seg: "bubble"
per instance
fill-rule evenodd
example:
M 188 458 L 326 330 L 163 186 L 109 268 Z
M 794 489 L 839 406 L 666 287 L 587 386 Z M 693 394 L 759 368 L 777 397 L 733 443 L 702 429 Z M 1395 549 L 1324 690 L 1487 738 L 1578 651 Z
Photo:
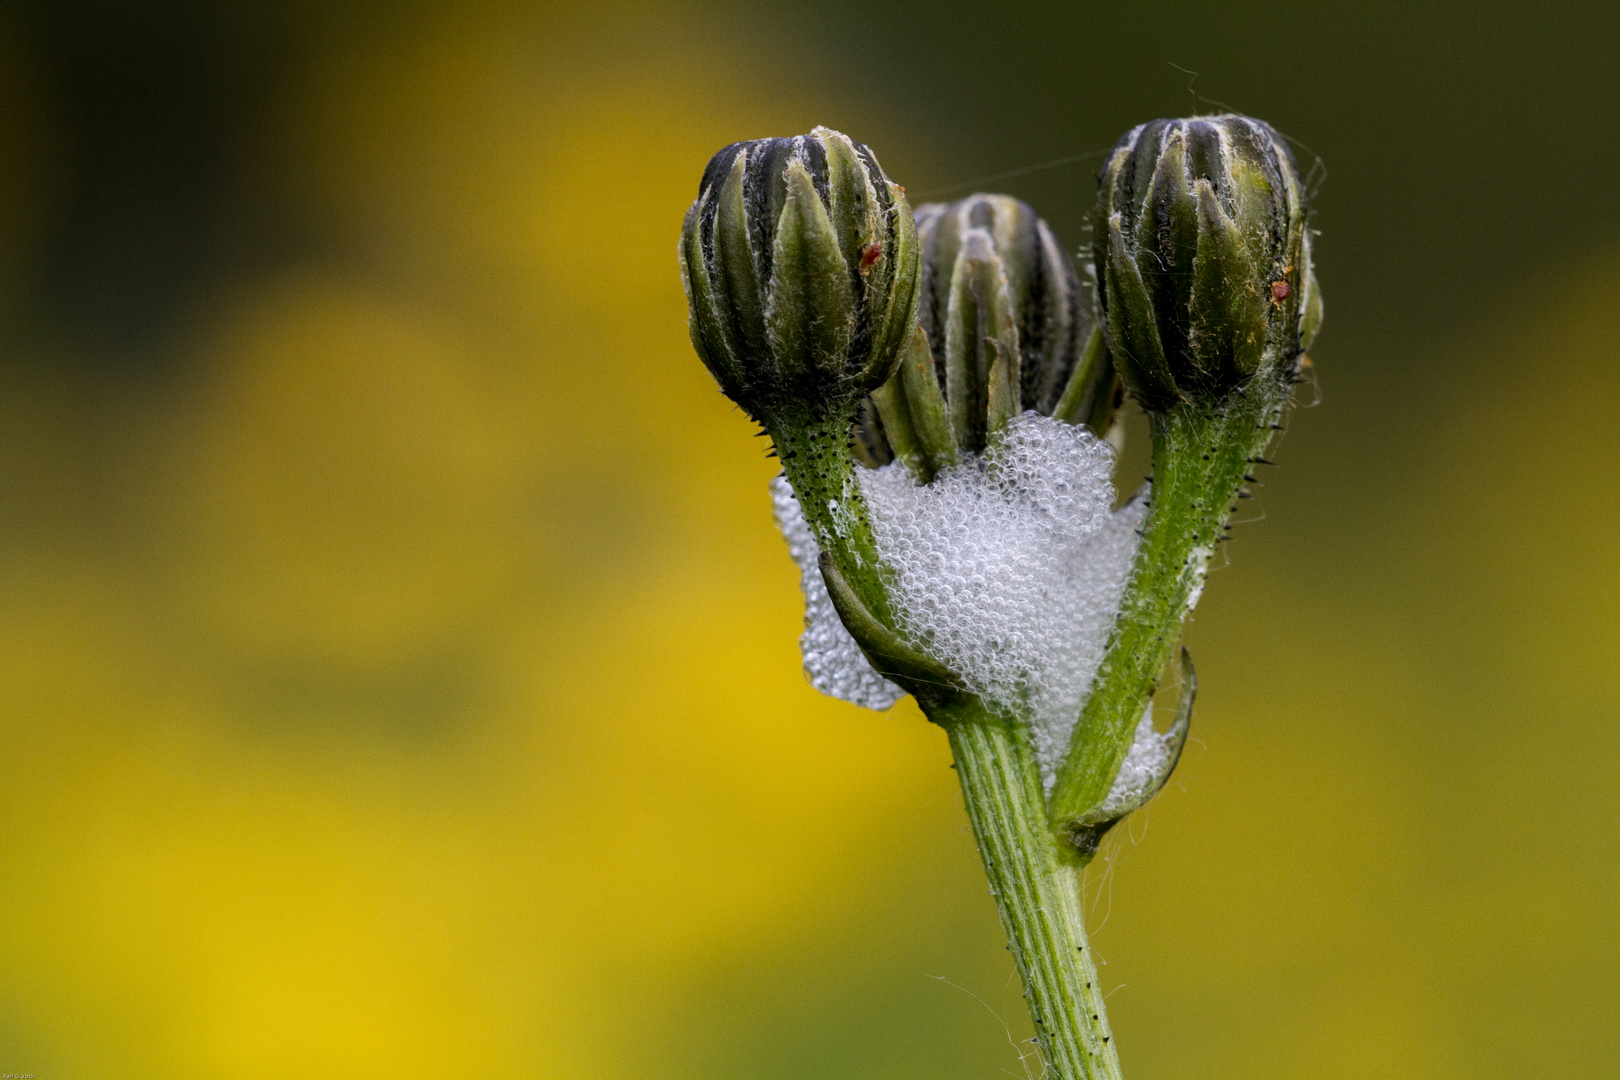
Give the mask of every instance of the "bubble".
M 1153 706 L 1150 700 L 1134 734 L 1132 744 L 1111 787 L 1099 810 L 1105 814 L 1122 811 L 1133 804 L 1156 783 L 1170 765 L 1175 739 L 1172 733 L 1160 733 L 1155 730 L 1152 719 Z
M 898 464 L 859 473 L 881 561 L 895 575 L 890 591 L 900 633 L 960 674 L 971 688 L 1002 713 L 1027 720 L 1045 779 L 1050 784 L 1102 656 L 1121 601 L 1147 507 L 1139 499 L 1113 513 L 1112 449 L 1087 429 L 1030 412 L 1010 421 L 999 444 L 920 485 Z
M 919 485 L 900 463 L 858 473 L 901 636 L 957 672 L 994 709 L 1027 722 L 1044 778 L 1049 787 L 1106 646 L 1121 601 L 1147 509 L 1141 496 L 1113 512 L 1112 449 L 1086 429 L 1030 412 L 1011 420 L 997 445 Z M 874 709 L 889 709 L 904 691 L 875 671 L 839 620 L 818 569 L 819 548 L 787 481 L 779 476 L 771 484 L 777 519 L 800 571 L 806 599 L 806 629 L 800 640 L 806 672 L 813 686 L 835 697 Z
M 820 549 L 788 482 L 782 475 L 771 480 L 771 494 L 777 524 L 788 543 L 790 554 L 801 571 L 801 585 L 806 601 L 805 628 L 800 640 L 805 673 L 812 686 L 824 694 L 878 711 L 890 709 L 905 692 L 874 669 L 837 615 L 819 568 Z

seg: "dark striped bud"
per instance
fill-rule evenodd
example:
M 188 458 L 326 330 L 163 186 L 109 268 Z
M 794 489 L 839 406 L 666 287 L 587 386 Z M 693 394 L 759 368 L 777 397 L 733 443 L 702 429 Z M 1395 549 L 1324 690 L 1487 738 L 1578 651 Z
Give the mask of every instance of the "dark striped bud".
M 820 126 L 808 135 L 734 143 L 715 154 L 705 170 L 698 198 L 686 215 L 680 248 L 694 347 L 725 393 L 758 420 L 807 411 L 813 415 L 853 405 L 892 375 L 914 316 L 918 284 L 916 229 L 903 190 L 886 176 L 867 146 Z
M 1118 143 L 1100 175 L 1093 237 L 1105 328 L 1113 357 L 1125 382 L 1146 409 L 1160 412 L 1187 400 L 1220 398 L 1255 378 L 1290 379 L 1321 318 L 1321 300 L 1313 272 L 1303 195 L 1292 157 L 1280 136 L 1264 122 L 1236 115 L 1153 121 L 1133 129 Z
M 916 211 L 923 280 L 918 322 L 896 376 L 872 394 L 876 416 L 863 414 L 856 445 L 873 464 L 898 456 L 926 480 L 961 452 L 981 452 L 992 434 L 1013 416 L 1028 410 L 1094 426 L 1105 434 L 1116 404 L 1115 375 L 1090 316 L 1090 303 L 1072 258 L 1030 206 L 1009 196 L 977 194 L 950 204 L 927 204 Z

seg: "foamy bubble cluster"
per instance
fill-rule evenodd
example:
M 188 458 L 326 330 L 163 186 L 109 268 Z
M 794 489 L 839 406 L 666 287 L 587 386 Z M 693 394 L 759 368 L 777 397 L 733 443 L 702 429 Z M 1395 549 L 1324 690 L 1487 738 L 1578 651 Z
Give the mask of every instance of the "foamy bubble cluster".
M 1104 650 L 1124 590 L 1146 508 L 1139 499 L 1113 513 L 1112 450 L 1086 429 L 1030 412 L 1014 419 L 992 449 L 939 474 L 931 484 L 918 485 L 899 463 L 860 474 L 880 557 L 894 576 L 891 594 L 901 634 L 955 671 L 993 707 L 1028 720 L 1043 775 L 1050 784 Z
M 1104 813 L 1127 810 L 1157 783 L 1170 765 L 1176 739 L 1173 732 L 1160 733 L 1155 730 L 1152 719 L 1153 706 L 1150 700 L 1134 734 L 1132 744 L 1107 796 L 1099 809 Z
M 820 548 L 786 477 L 779 476 L 771 480 L 771 492 L 776 521 L 788 543 L 790 554 L 801 571 L 801 585 L 806 601 L 805 628 L 800 640 L 804 669 L 812 686 L 830 696 L 879 711 L 890 709 L 905 692 L 874 669 L 837 614 L 819 568 Z
M 957 673 L 994 708 L 1027 719 L 1044 777 L 1049 786 L 1098 667 L 1124 591 L 1147 507 L 1140 498 L 1113 512 L 1112 451 L 1086 429 L 1028 412 L 1012 421 L 994 449 L 943 472 L 929 485 L 919 485 L 900 464 L 858 472 L 880 557 L 892 577 L 890 593 L 901 634 Z M 770 482 L 776 518 L 799 568 L 806 601 L 805 630 L 800 640 L 806 674 L 816 690 L 876 710 L 890 709 L 904 691 L 874 670 L 838 617 L 819 570 L 819 546 L 785 477 Z M 1127 798 L 1161 762 L 1165 744 L 1146 717 L 1110 797 Z

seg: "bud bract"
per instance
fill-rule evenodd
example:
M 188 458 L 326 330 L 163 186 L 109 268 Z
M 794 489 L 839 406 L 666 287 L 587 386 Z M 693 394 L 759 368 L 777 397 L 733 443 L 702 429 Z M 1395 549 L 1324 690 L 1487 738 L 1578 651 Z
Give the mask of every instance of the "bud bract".
M 992 434 L 1014 416 L 1028 410 L 1106 429 L 1114 404 L 1114 374 L 1100 339 L 1094 336 L 1089 302 L 1073 259 L 1030 206 L 1010 196 L 979 194 L 948 204 L 925 204 L 915 212 L 923 280 L 917 327 L 906 346 L 900 369 L 888 383 L 872 393 L 880 424 L 864 414 L 856 444 L 872 462 L 886 461 L 886 452 L 905 460 L 925 480 L 950 462 L 958 451 L 981 452 Z
M 1290 379 L 1320 319 L 1321 303 L 1313 273 L 1303 195 L 1292 157 L 1281 137 L 1267 124 L 1238 114 L 1151 122 L 1135 128 L 1118 143 L 1100 175 L 1093 236 L 1102 310 L 1111 353 L 1122 377 L 1145 408 L 1158 412 L 1192 399 L 1217 399 L 1257 377 Z
M 698 198 L 686 215 L 680 248 L 694 346 L 724 392 L 758 420 L 805 408 L 814 413 L 852 405 L 891 376 L 914 316 L 918 285 L 916 229 L 903 190 L 887 177 L 868 148 L 844 135 L 820 126 L 808 135 L 734 143 L 716 154 L 705 169 Z

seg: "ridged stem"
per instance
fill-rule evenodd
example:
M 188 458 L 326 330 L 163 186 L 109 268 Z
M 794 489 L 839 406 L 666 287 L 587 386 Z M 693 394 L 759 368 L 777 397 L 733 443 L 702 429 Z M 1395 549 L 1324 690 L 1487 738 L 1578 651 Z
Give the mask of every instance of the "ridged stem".
M 1154 442 L 1151 505 L 1119 615 L 1052 792 L 1052 821 L 1088 858 L 1099 833 L 1083 824 L 1086 814 L 1105 800 L 1131 743 L 1134 730 L 1163 673 L 1239 493 L 1273 434 L 1272 428 L 1286 400 L 1286 389 L 1269 380 L 1259 379 L 1219 403 L 1187 403 L 1149 415 Z
M 832 556 L 842 574 L 867 609 L 884 624 L 892 627 L 887 594 L 882 580 L 869 515 L 860 492 L 850 447 L 854 405 L 817 414 L 808 414 L 766 421 L 766 428 L 783 469 L 822 550 Z
M 1083 928 L 1078 857 L 1051 831 L 1038 767 L 1028 738 L 972 700 L 930 710 L 930 717 L 947 730 L 971 824 L 1035 1027 L 1038 1045 L 1052 1080 L 1120 1080 L 1121 1073 L 1092 956 Z

